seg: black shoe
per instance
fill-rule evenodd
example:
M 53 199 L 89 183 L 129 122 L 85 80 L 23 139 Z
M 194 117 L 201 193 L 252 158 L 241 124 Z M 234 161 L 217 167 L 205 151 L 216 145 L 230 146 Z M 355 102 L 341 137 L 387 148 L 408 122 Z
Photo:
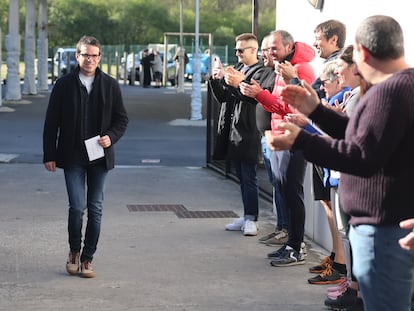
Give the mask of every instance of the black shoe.
M 278 258 L 283 254 L 287 246 L 287 244 L 284 245 L 277 250 L 273 252 L 267 254 L 267 256 L 269 259 L 273 259 Z
M 332 268 L 331 264 L 327 264 L 326 269 L 316 276 L 312 278 L 308 279 L 308 283 L 320 285 L 321 284 L 336 284 L 341 283 L 344 276 L 337 270 Z
M 354 289 L 348 287 L 346 291 L 335 299 L 331 299 L 327 298 L 324 303 L 325 305 L 326 306 L 334 310 L 342 310 L 346 311 L 357 310 L 363 310 L 363 305 L 362 301 L 357 295 L 357 291 Z
M 331 256 L 328 256 L 323 259 L 323 261 L 318 265 L 314 266 L 310 268 L 309 267 L 309 272 L 312 273 L 320 274 L 321 273 L 326 269 L 327 265 L 328 264 L 333 265 L 333 260 L 329 257 Z
M 271 265 L 277 267 L 284 267 L 298 265 L 305 264 L 305 260 L 300 251 L 297 251 L 292 248 L 293 247 L 287 246 L 283 252 L 282 252 L 281 256 L 277 258 L 273 258 L 270 262 Z

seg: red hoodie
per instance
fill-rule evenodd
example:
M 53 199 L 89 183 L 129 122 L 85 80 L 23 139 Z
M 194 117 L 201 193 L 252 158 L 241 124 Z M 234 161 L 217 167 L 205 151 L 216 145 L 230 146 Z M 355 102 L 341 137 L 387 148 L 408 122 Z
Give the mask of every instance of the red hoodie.
M 262 105 L 265 110 L 272 113 L 271 127 L 273 132 L 277 134 L 277 124 L 283 119 L 286 114 L 292 113 L 292 111 L 288 105 L 280 99 L 280 95 L 281 91 L 286 84 L 282 76 L 277 73 L 275 79 L 274 87 L 272 94 L 267 90 L 263 90 L 256 95 L 256 100 Z M 299 80 L 304 80 L 308 83 L 311 84 L 316 78 L 314 71 L 310 63 L 315 57 L 315 52 L 312 47 L 304 43 L 296 42 L 295 45 L 295 52 L 290 62 L 296 70 L 298 75 Z

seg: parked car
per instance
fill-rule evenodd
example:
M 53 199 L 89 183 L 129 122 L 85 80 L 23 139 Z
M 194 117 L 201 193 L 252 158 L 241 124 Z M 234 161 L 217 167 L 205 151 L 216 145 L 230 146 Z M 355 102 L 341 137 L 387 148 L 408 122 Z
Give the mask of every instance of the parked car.
M 73 71 L 75 68 L 77 64 L 76 57 L 76 49 L 74 48 L 58 48 L 58 49 L 55 54 L 53 60 L 53 74 L 55 79 L 56 79 Z
M 204 53 L 200 54 L 200 60 L 201 66 L 200 70 L 201 76 L 201 81 L 204 82 L 208 80 L 209 78 L 210 55 L 209 53 L 208 53 Z M 185 71 L 184 75 L 185 79 L 190 80 L 192 80 L 193 72 L 193 66 L 192 64 L 193 54 L 188 54 L 189 61 L 185 67 Z M 213 54 L 213 59 L 217 58 L 220 59 L 218 55 Z
M 171 85 L 171 86 L 175 86 L 176 82 L 176 63 L 173 59 L 172 55 L 169 51 L 167 55 L 168 56 L 167 63 L 167 81 L 169 81 Z M 160 52 L 160 56 L 162 60 L 163 62 L 164 60 L 164 53 L 162 52 Z
M 175 76 L 176 66 L 175 61 L 173 61 L 171 53 L 168 53 L 167 74 L 167 79 L 173 87 L 175 84 Z M 140 67 L 141 59 L 143 52 L 143 50 L 135 54 L 135 81 L 140 81 Z M 133 65 L 132 62 L 133 58 L 132 53 L 127 55 L 126 63 L 127 73 L 127 79 L 129 84 L 131 84 L 131 73 Z M 125 60 L 121 60 L 120 78 L 123 79 L 124 77 Z M 164 61 L 164 53 L 160 51 L 160 56 L 162 61 Z
M 133 66 L 133 53 L 129 53 L 131 54 L 128 54 L 126 59 L 127 79 L 129 84 L 131 84 L 132 80 L 131 74 L 131 70 Z M 140 68 L 141 56 L 141 52 L 135 54 L 135 81 L 140 81 Z M 124 79 L 125 59 L 121 59 L 120 78 Z

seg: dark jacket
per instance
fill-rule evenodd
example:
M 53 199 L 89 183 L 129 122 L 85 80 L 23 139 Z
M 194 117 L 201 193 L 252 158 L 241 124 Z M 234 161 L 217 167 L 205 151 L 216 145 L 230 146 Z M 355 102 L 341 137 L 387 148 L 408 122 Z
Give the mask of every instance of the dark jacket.
M 55 161 L 58 168 L 64 168 L 69 164 L 73 163 L 73 156 L 76 151 L 79 141 L 90 137 L 79 137 L 79 120 L 82 116 L 81 101 L 81 87 L 79 77 L 79 66 L 75 71 L 57 80 L 52 90 L 47 111 L 44 125 L 43 140 L 43 162 Z M 128 121 L 127 113 L 124 106 L 120 89 L 117 81 L 97 68 L 93 86 L 94 97 L 96 101 L 98 114 L 96 119 L 100 136 L 108 135 L 111 139 L 112 145 L 104 150 L 105 156 L 105 165 L 108 170 L 114 168 L 114 145 L 122 136 L 126 129 Z
M 258 104 L 257 106 L 256 104 L 256 119 L 257 127 L 260 133 L 264 136 L 264 132 L 271 129 L 271 113 L 265 110 L 262 105 Z M 270 72 L 266 75 L 265 79 L 260 83 L 265 86 L 270 86 L 265 89 L 268 89 L 270 93 L 271 92 L 272 92 L 276 74 L 273 67 L 272 67 Z
M 219 128 L 214 157 L 216 159 L 225 159 L 236 160 L 253 164 L 258 163 L 260 151 L 260 133 L 257 128 L 256 121 L 256 108 L 257 102 L 255 99 L 242 95 L 239 89 L 227 85 L 223 79 L 219 80 L 210 79 L 210 84 L 212 92 L 217 102 L 221 103 L 221 111 L 219 123 Z M 273 68 L 265 67 L 260 61 L 250 67 L 245 74 L 245 80 L 249 81 L 252 79 L 256 80 L 264 88 L 271 88 L 273 85 L 262 85 L 264 81 L 270 81 L 270 79 L 266 79 L 267 75 L 272 74 Z M 234 68 L 239 71 L 243 68 L 243 64 L 239 63 Z

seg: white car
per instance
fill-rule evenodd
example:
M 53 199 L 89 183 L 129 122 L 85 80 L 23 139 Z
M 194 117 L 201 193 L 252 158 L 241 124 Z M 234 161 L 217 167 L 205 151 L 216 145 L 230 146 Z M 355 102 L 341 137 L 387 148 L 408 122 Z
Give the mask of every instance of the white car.
M 53 60 L 53 73 L 54 79 L 56 79 L 65 75 L 73 71 L 75 68 L 77 64 L 76 57 L 76 49 L 74 48 L 58 48 L 58 49 L 55 54 Z

